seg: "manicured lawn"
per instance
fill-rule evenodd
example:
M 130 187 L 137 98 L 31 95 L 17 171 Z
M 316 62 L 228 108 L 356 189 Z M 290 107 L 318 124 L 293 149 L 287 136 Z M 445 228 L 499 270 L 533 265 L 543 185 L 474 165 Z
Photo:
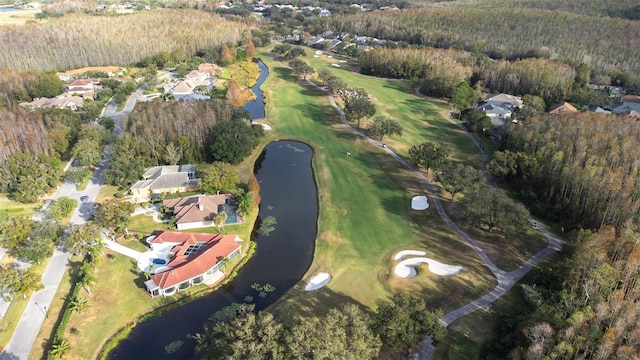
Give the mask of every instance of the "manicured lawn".
M 39 211 L 42 207 L 44 201 L 38 201 L 32 204 L 25 204 L 13 201 L 8 198 L 6 193 L 0 193 L 0 218 L 6 214 L 12 216 L 16 215 L 25 216 L 30 216 L 34 214 Z
M 423 186 L 418 179 L 382 150 L 347 131 L 339 122 L 338 114 L 329 104 L 326 94 L 300 82 L 285 67 L 266 56 L 262 57 L 272 73 L 263 87 L 267 91 L 268 120 L 275 128 L 270 134 L 273 138 L 302 140 L 311 145 L 315 152 L 313 161 L 320 202 L 319 229 L 314 260 L 307 278 L 320 271 L 327 271 L 334 277 L 326 288 L 312 293 L 303 293 L 304 282 L 286 295 L 280 310 L 304 314 L 315 315 L 346 301 L 358 301 L 374 310 L 377 301 L 390 295 L 393 291 L 414 289 L 428 294 L 434 307 L 454 308 L 486 291 L 493 280 L 468 247 L 461 242 L 445 225 L 432 208 L 422 213 L 409 210 L 411 196 L 424 193 Z M 407 152 L 409 146 L 404 141 L 413 138 L 417 144 L 431 137 L 457 144 L 464 144 L 463 134 L 443 119 L 438 118 L 439 108 L 416 96 L 403 91 L 404 82 L 363 77 L 345 72 L 345 80 L 350 79 L 368 91 L 376 100 L 376 104 L 383 102 L 390 104 L 387 111 L 391 114 L 403 114 L 402 124 L 410 129 L 405 136 L 387 142 L 392 148 Z M 391 275 L 395 264 L 391 257 L 401 249 L 425 249 L 429 255 L 444 262 L 464 265 L 467 270 L 460 276 L 441 279 L 423 270 L 415 280 L 401 280 Z M 416 109 L 409 111 L 390 105 L 404 103 L 410 104 Z M 457 153 L 460 158 L 467 158 L 462 151 L 468 147 L 463 147 Z M 350 151 L 353 156 L 345 157 L 345 151 Z
M 399 122 L 403 129 L 403 136 L 393 136 L 384 139 L 385 143 L 400 155 L 407 157 L 409 147 L 428 141 L 450 144 L 452 151 L 452 160 L 478 167 L 482 159 L 481 154 L 473 144 L 460 129 L 440 115 L 445 114 L 450 108 L 441 100 L 426 99 L 415 95 L 414 89 L 410 88 L 410 83 L 404 80 L 386 79 L 362 75 L 353 71 L 353 67 L 345 66 L 339 68 L 329 65 L 337 62 L 335 58 L 329 58 L 324 54 L 317 58 L 310 56 L 304 59 L 318 72 L 322 69 L 328 69 L 352 87 L 364 88 L 374 100 L 377 111 L 376 115 L 384 115 L 392 118 Z M 366 128 L 366 124 L 362 123 L 361 127 Z

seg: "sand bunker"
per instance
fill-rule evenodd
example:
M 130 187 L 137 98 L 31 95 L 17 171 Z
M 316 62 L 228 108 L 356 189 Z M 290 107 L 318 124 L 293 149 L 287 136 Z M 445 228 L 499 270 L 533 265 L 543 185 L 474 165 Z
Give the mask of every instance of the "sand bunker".
M 416 196 L 412 198 L 412 206 L 411 204 L 412 209 L 417 210 L 424 210 L 429 208 L 429 205 L 426 196 Z
M 330 65 L 338 68 L 342 67 L 338 64 L 334 63 L 333 63 Z
M 255 122 L 252 123 L 258 125 L 259 125 L 263 127 L 264 130 L 269 131 L 267 130 L 272 130 L 271 126 L 267 124 Z
M 399 252 L 394 256 L 394 260 L 401 260 L 405 257 L 409 255 L 423 256 L 426 255 L 426 252 L 422 251 L 412 250 L 403 250 Z
M 445 264 L 429 258 L 423 257 L 417 258 L 410 258 L 402 261 L 395 266 L 394 273 L 398 276 L 404 278 L 409 278 L 416 277 L 417 273 L 414 267 L 426 263 L 428 264 L 428 269 L 434 274 L 442 276 L 453 276 L 458 274 L 463 268 L 462 266 Z
M 331 276 L 327 273 L 322 272 L 313 277 L 305 287 L 305 291 L 311 291 L 319 289 L 323 287 L 328 284 L 331 279 Z

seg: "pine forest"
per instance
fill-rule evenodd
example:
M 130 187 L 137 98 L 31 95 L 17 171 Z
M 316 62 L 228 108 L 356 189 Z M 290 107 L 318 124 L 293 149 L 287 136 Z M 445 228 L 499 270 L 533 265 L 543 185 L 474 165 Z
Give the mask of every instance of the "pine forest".
M 0 43 L 2 47 L 0 54 L 0 68 L 52 70 L 72 69 L 87 66 L 112 65 L 127 66 L 160 52 L 176 52 L 180 58 L 190 57 L 197 51 L 213 45 L 239 41 L 248 27 L 244 23 L 225 20 L 216 14 L 197 10 L 169 9 L 161 9 L 116 16 L 97 16 L 69 13 L 62 17 L 54 18 L 45 22 L 3 26 L 0 35 Z

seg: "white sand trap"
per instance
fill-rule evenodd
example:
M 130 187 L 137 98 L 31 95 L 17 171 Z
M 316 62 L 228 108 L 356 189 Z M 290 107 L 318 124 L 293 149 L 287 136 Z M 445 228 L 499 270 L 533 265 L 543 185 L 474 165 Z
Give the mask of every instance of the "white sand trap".
M 411 204 L 412 209 L 417 210 L 425 210 L 429 208 L 429 206 L 428 201 L 426 196 L 414 196 L 412 199 L 412 206 Z
M 338 64 L 334 63 L 333 63 L 330 65 L 338 68 L 342 67 Z
M 319 55 L 314 55 L 314 58 L 319 58 Z
M 347 60 L 340 60 L 341 63 L 347 63 Z
M 326 56 L 329 58 L 333 58 L 333 56 L 331 55 Z
M 405 257 L 409 255 L 423 256 L 426 255 L 426 252 L 424 251 L 410 250 L 401 250 L 403 251 L 399 251 L 394 257 L 394 260 L 401 260 Z
M 316 56 L 317 55 L 321 55 L 323 52 L 320 50 L 316 50 L 318 51 L 315 51 Z
M 272 127 L 271 126 L 267 124 L 254 122 L 253 124 L 260 125 L 264 128 L 262 129 L 269 131 L 267 130 L 272 130 Z
M 323 273 L 319 273 L 313 277 L 305 287 L 305 291 L 313 291 L 319 289 L 323 287 L 329 283 L 331 279 L 331 276 L 327 273 L 321 272 Z
M 410 258 L 402 261 L 395 266 L 394 273 L 398 276 L 404 278 L 411 278 L 417 275 L 416 270 L 412 267 L 427 263 L 428 267 L 431 272 L 437 275 L 444 276 L 453 276 L 458 274 L 463 268 L 462 266 L 444 264 L 430 258 L 422 257 L 417 258 Z

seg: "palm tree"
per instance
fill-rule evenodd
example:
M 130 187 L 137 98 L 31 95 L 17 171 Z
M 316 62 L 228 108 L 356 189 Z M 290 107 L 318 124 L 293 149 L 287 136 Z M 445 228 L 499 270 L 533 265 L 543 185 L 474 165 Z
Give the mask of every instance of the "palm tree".
M 222 211 L 216 215 L 213 220 L 214 220 L 215 225 L 221 230 L 222 230 L 226 221 L 228 216 L 226 212 L 224 211 Z
M 78 313 L 78 314 L 82 314 L 83 311 L 86 307 L 89 301 L 85 298 L 77 298 L 72 301 L 69 304 L 70 311 L 74 311 Z
M 66 339 L 62 338 L 58 338 L 56 337 L 49 352 L 48 357 L 50 359 L 60 359 L 64 357 L 68 351 L 70 346 L 69 342 Z
M 82 265 L 79 270 L 79 276 L 78 283 L 86 290 L 89 295 L 91 295 L 91 290 L 90 285 L 97 280 L 94 273 L 95 270 L 92 263 L 85 261 Z

